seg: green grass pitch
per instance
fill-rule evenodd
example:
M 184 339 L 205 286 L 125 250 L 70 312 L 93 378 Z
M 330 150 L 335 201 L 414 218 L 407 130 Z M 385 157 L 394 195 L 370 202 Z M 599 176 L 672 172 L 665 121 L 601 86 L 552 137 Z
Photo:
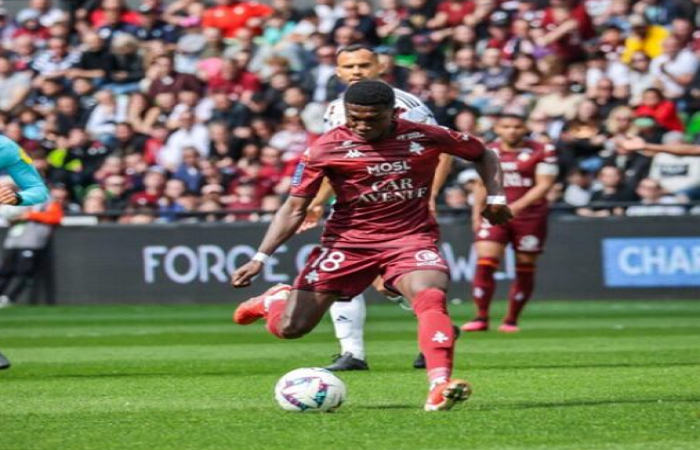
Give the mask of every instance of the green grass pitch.
M 230 306 L 60 307 L 18 307 L 0 311 L 0 349 L 14 362 L 12 369 L 0 372 L 0 450 L 114 449 L 125 450 L 370 449 L 570 449 L 671 450 L 700 448 L 700 302 L 543 302 L 530 304 L 519 335 L 505 335 L 494 332 L 463 336 L 458 344 L 455 374 L 469 379 L 476 392 L 463 408 L 446 413 L 425 413 L 421 409 L 427 391 L 423 372 L 410 368 L 416 352 L 414 317 L 392 305 L 370 306 L 367 334 L 370 372 L 341 374 L 349 389 L 348 401 L 337 413 L 320 415 L 285 413 L 275 405 L 272 389 L 277 379 L 288 370 L 325 364 L 337 349 L 328 320 L 302 341 L 280 342 L 265 333 L 261 325 L 238 327 L 230 322 Z M 467 320 L 472 307 L 451 306 L 455 321 Z M 502 313 L 503 302 L 497 304 L 496 318 Z

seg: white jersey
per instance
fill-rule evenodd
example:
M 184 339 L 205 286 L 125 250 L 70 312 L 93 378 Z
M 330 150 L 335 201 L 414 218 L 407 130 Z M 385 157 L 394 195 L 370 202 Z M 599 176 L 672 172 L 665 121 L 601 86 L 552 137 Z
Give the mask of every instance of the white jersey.
M 412 122 L 433 125 L 438 125 L 430 109 L 417 97 L 409 93 L 399 89 L 394 88 L 395 98 L 395 108 L 400 111 L 398 117 Z M 323 116 L 324 128 L 324 132 L 328 132 L 332 129 L 345 124 L 346 121 L 343 96 L 330 103 Z

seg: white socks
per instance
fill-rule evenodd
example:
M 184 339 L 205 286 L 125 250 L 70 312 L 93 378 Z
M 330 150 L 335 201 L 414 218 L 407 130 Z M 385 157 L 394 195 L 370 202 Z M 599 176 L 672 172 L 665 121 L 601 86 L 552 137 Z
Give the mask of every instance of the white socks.
M 336 336 L 339 340 L 341 345 L 341 354 L 348 352 L 352 353 L 354 358 L 364 360 L 365 354 L 363 334 L 366 315 L 366 307 L 364 298 L 361 293 L 349 302 L 335 302 L 330 309 L 330 313 L 335 329 Z

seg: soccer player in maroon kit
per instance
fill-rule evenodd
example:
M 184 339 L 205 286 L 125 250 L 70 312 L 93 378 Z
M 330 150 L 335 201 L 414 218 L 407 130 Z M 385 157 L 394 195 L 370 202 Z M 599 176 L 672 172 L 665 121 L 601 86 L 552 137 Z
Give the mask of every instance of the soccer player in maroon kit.
M 249 286 L 253 277 L 260 272 L 266 259 L 295 232 L 304 220 L 307 207 L 318 191 L 324 176 L 328 178 L 337 196 L 334 212 L 325 225 L 321 247 L 312 252 L 306 265 L 297 278 L 291 292 L 256 297 L 241 304 L 234 313 L 234 322 L 244 325 L 265 318 L 268 331 L 284 340 L 302 337 L 316 326 L 333 302 L 352 298 L 367 287 L 380 275 L 388 287 L 399 292 L 410 301 L 417 317 L 419 344 L 426 358 L 430 390 L 424 409 L 431 411 L 450 409 L 456 402 L 466 400 L 471 391 L 467 382 L 451 378 L 454 344 L 454 332 L 447 310 L 445 297 L 449 278 L 448 266 L 437 250 L 438 227 L 429 210 L 430 189 L 440 154 L 444 152 L 473 161 L 489 194 L 503 200 L 486 205 L 482 214 L 492 223 L 503 224 L 512 217 L 503 197 L 501 168 L 496 155 L 475 138 L 435 126 L 414 123 L 394 118 L 394 90 L 381 81 L 361 81 L 350 86 L 344 97 L 347 122 L 320 137 L 305 153 L 293 178 L 291 195 L 276 214 L 255 257 L 232 274 L 232 286 L 237 287 Z
M 463 331 L 486 331 L 489 327 L 489 309 L 495 289 L 494 273 L 498 268 L 507 243 L 512 243 L 516 256 L 516 278 L 509 292 L 508 312 L 498 330 L 502 332 L 519 332 L 518 320 L 523 309 L 533 293 L 536 261 L 543 248 L 547 233 L 548 208 L 546 195 L 554 184 L 559 170 L 554 147 L 527 139 L 528 130 L 524 118 L 516 115 L 503 115 L 497 121 L 494 128 L 498 139 L 488 147 L 495 151 L 499 156 L 504 174 L 504 185 L 507 201 L 514 218 L 506 224 L 495 224 L 477 214 L 473 214 L 473 228 L 475 235 L 475 244 L 478 260 L 473 282 L 473 297 L 477 310 L 476 318 L 462 326 Z M 474 211 L 486 204 L 489 194 L 483 189 L 476 188 Z

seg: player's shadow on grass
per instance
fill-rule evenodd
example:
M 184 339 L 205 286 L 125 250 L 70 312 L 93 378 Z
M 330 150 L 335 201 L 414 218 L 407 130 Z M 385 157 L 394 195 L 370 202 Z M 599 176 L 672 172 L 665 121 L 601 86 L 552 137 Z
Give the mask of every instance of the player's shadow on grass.
M 593 406 L 610 406 L 626 404 L 655 404 L 684 403 L 696 403 L 700 402 L 700 396 L 693 398 L 678 398 L 656 399 L 612 399 L 590 400 L 577 400 L 554 402 L 528 402 L 513 404 L 489 405 L 474 405 L 471 409 L 480 410 L 504 410 L 508 409 L 515 410 L 523 410 L 545 408 L 563 408 Z

